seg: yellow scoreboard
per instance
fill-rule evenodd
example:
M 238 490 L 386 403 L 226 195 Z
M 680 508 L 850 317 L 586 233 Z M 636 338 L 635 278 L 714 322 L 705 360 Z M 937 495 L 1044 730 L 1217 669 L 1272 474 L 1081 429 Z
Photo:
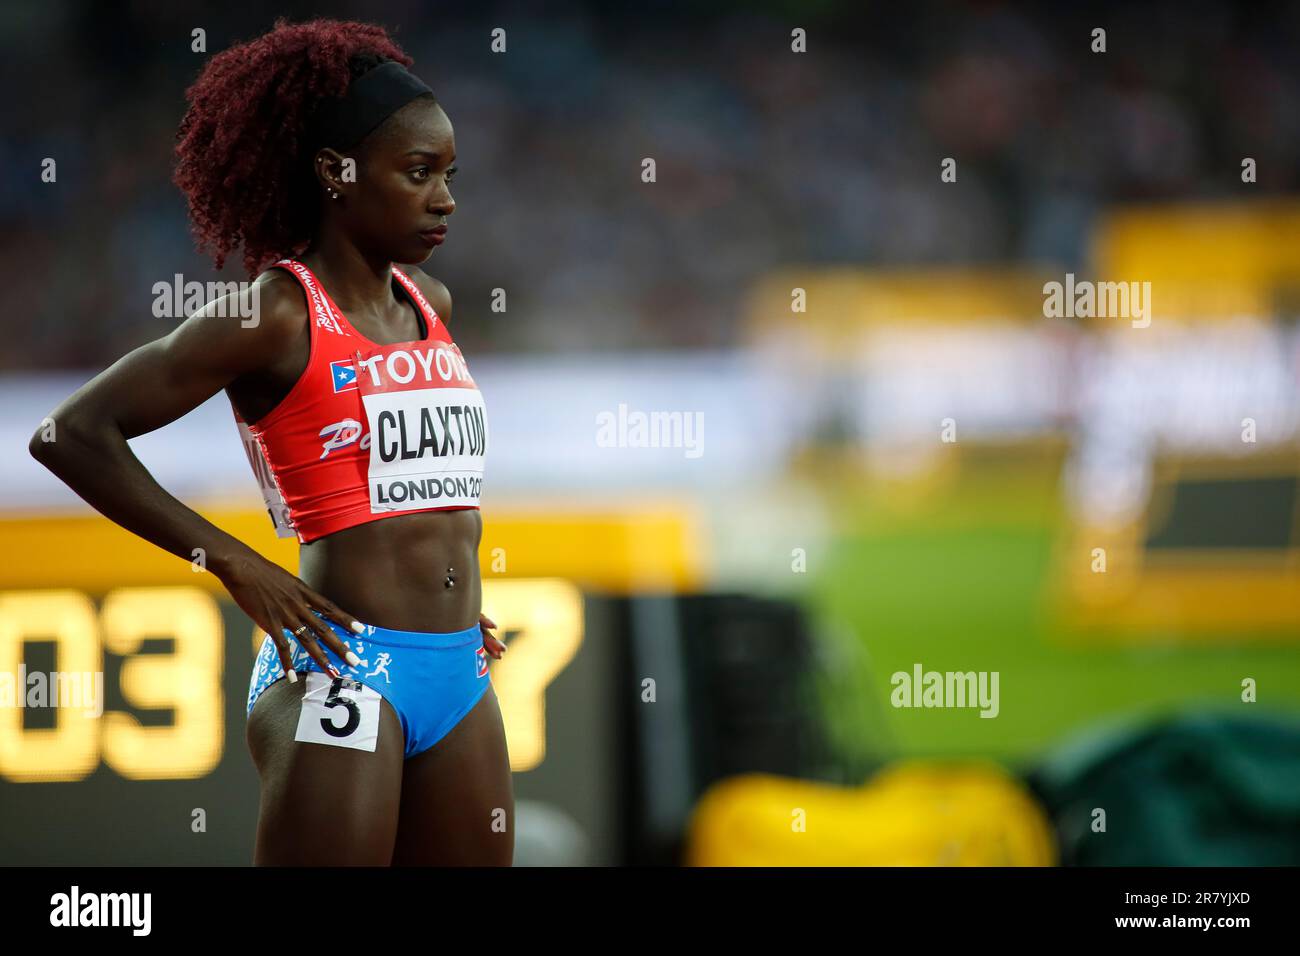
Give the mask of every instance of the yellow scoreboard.
M 0 745 L 0 797 L 9 812 L 0 817 L 0 857 L 7 863 L 249 863 L 258 798 L 258 783 L 244 741 L 247 687 L 260 632 L 211 574 L 154 547 L 99 516 L 20 515 L 0 520 Z M 579 794 L 567 812 L 595 834 L 610 828 L 608 819 L 592 819 L 601 803 L 612 803 L 617 743 L 601 726 L 618 622 L 605 603 L 631 593 L 691 591 L 705 573 L 698 519 L 689 508 L 663 501 L 630 508 L 534 508 L 486 514 L 481 556 L 484 610 L 511 651 L 490 666 L 507 733 L 518 796 L 532 792 L 558 803 Z M 292 571 L 296 566 L 296 542 L 277 540 L 259 511 L 210 509 L 204 515 Z M 194 812 L 203 808 L 207 832 L 193 830 Z

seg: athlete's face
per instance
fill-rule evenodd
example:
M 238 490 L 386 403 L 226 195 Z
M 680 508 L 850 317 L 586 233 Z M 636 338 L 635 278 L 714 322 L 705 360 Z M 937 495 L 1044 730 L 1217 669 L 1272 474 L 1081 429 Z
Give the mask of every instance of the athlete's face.
M 341 209 L 343 224 L 363 248 L 370 249 L 395 262 L 415 265 L 427 259 L 435 246 L 443 241 L 442 217 L 451 215 L 456 206 L 448 187 L 454 173 L 455 154 L 454 131 L 443 109 L 429 98 L 415 99 L 392 115 L 355 150 L 357 181 L 346 190 L 346 207 Z

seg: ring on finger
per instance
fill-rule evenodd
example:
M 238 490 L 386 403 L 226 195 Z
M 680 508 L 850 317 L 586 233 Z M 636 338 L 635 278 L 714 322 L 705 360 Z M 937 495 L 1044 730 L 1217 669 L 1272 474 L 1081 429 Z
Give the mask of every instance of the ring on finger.
M 304 624 L 299 627 L 292 632 L 295 637 L 301 637 L 302 634 L 309 629 L 308 625 Z

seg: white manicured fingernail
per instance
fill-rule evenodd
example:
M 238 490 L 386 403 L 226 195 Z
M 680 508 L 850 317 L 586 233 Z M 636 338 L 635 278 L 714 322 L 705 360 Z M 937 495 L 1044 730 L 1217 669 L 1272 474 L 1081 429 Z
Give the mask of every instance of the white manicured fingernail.
M 349 650 L 346 655 L 346 661 L 353 667 L 360 665 L 360 660 L 355 653 Z
M 364 632 L 365 628 L 363 624 L 354 621 L 351 626 L 351 628 L 354 632 L 359 634 Z
M 294 670 L 290 669 L 287 673 L 287 677 L 290 683 L 296 683 L 298 680 L 297 674 Z

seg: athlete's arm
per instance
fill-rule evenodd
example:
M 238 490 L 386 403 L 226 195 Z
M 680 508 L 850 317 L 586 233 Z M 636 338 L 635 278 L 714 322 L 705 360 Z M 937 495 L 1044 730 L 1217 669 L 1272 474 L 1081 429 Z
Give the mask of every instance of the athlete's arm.
M 284 283 L 262 278 L 255 299 L 245 289 L 241 302 L 233 294 L 208 304 L 167 335 L 133 350 L 80 388 L 51 412 L 53 440 L 46 440 L 44 426 L 38 427 L 29 444 L 30 453 L 105 517 L 165 550 L 190 561 L 199 548 L 206 564 L 250 617 L 276 640 L 287 673 L 290 659 L 281 628 L 307 624 L 342 657 L 348 653 L 333 631 L 310 610 L 315 608 L 349 628 L 356 621 L 294 576 L 202 517 L 163 489 L 134 454 L 126 440 L 157 429 L 185 415 L 241 375 L 259 370 L 309 334 L 305 301 L 286 294 Z M 326 670 L 330 665 L 323 652 L 309 641 L 302 644 Z M 257 321 L 239 318 L 257 303 Z

